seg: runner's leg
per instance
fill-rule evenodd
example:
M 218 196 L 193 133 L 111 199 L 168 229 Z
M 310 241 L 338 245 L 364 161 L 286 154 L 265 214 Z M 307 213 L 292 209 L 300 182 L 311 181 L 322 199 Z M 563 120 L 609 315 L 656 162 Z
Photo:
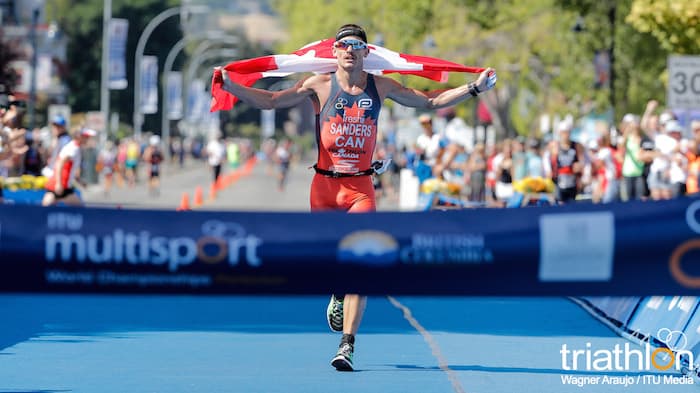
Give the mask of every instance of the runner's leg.
M 354 367 L 353 362 L 355 337 L 358 332 L 363 317 L 367 302 L 367 297 L 359 294 L 346 294 L 344 298 L 343 313 L 343 333 L 337 355 L 332 361 L 332 365 L 339 371 L 353 371 Z M 366 213 L 376 211 L 376 203 L 373 184 L 370 178 L 368 182 L 359 182 L 353 186 L 354 191 L 346 195 L 347 199 L 352 201 L 348 209 L 348 213 Z
M 346 294 L 344 298 L 344 307 L 343 334 L 348 334 L 354 336 L 357 334 L 366 307 L 367 297 L 356 294 Z

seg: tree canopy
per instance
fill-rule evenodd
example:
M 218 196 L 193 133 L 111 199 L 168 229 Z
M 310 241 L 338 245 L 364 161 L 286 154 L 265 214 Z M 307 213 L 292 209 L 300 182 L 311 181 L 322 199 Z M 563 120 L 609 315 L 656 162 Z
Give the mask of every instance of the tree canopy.
M 607 112 L 612 103 L 617 119 L 627 112 L 640 112 L 647 100 L 653 98 L 663 102 L 665 97 L 662 77 L 668 52 L 693 51 L 693 36 L 697 45 L 697 7 L 692 11 L 692 1 L 664 2 L 645 0 L 606 2 L 591 0 L 495 0 L 488 2 L 473 0 L 360 0 L 353 2 L 334 0 L 300 0 L 293 2 L 273 0 L 274 6 L 286 22 L 291 38 L 280 46 L 279 51 L 289 52 L 308 42 L 331 36 L 341 24 L 357 23 L 366 28 L 370 42 L 381 38 L 384 46 L 395 50 L 438 57 L 464 64 L 497 68 L 499 79 L 496 91 L 484 98 L 502 132 L 527 134 L 537 127 L 539 115 L 571 113 L 578 116 L 591 112 Z M 612 71 L 607 71 L 607 77 L 614 76 L 612 91 L 599 83 L 593 61 L 597 54 L 611 56 Z M 419 88 L 444 88 L 431 82 L 415 79 L 409 85 Z M 452 75 L 449 86 L 465 83 L 464 75 Z M 665 19 L 654 18 L 653 12 L 663 14 Z
M 626 19 L 636 30 L 653 35 L 663 48 L 673 53 L 684 54 L 700 54 L 700 3 L 695 0 L 658 1 L 652 0 L 635 0 Z
M 539 116 L 544 113 L 581 115 L 592 111 L 605 113 L 613 103 L 617 120 L 626 112 L 641 112 L 647 100 L 654 98 L 664 103 L 666 57 L 672 53 L 698 53 L 700 36 L 698 0 L 622 0 L 618 1 L 574 0 L 494 0 L 487 2 L 475 0 L 358 0 L 351 2 L 336 0 L 270 0 L 287 27 L 289 38 L 275 49 L 281 53 L 292 51 L 309 42 L 332 36 L 339 26 L 346 23 L 357 23 L 366 28 L 369 40 L 398 51 L 433 56 L 468 65 L 495 67 L 499 75 L 497 90 L 483 97 L 502 133 L 528 134 L 537 128 Z M 103 0 L 88 0 L 77 3 L 69 0 L 53 0 L 47 14 L 55 17 L 64 33 L 70 37 L 68 49 L 70 104 L 76 112 L 99 108 L 99 94 Z M 133 81 L 133 55 L 139 35 L 150 20 L 165 9 L 180 5 L 180 0 L 121 0 L 113 2 L 113 16 L 130 20 L 127 46 L 127 79 Z M 166 53 L 181 36 L 178 18 L 171 18 L 155 30 L 146 47 L 146 54 L 160 54 L 160 69 Z M 111 94 L 112 108 L 120 113 L 120 118 L 129 122 L 133 109 L 133 83 L 128 88 Z M 595 54 L 612 54 L 612 91 L 599 82 L 594 65 Z M 408 77 L 410 86 L 423 89 L 446 87 L 420 78 Z M 456 86 L 477 76 L 453 74 L 447 86 Z M 457 109 L 461 115 L 472 116 L 474 103 L 470 101 Z M 147 116 L 143 129 L 156 128 L 159 116 Z

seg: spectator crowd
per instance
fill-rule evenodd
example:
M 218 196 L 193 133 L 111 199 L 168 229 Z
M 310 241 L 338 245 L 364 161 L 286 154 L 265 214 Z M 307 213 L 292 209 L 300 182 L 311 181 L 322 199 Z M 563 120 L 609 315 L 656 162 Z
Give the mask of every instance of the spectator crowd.
M 398 185 L 398 174 L 401 168 L 411 168 L 421 183 L 429 179 L 440 179 L 457 189 L 460 199 L 473 205 L 502 206 L 514 195 L 514 183 L 526 178 L 539 178 L 550 179 L 554 185 L 553 199 L 559 204 L 585 200 L 600 203 L 634 200 L 664 200 L 699 192 L 700 158 L 700 118 L 690 120 L 683 125 L 671 110 L 659 108 L 658 102 L 650 100 L 643 114 L 626 113 L 615 125 L 601 120 L 596 121 L 593 132 L 584 133 L 570 117 L 554 125 L 552 130 L 541 135 L 520 136 L 488 142 L 483 138 L 478 138 L 473 128 L 469 127 L 451 109 L 434 116 L 424 114 L 417 117 L 423 131 L 413 142 L 401 146 L 391 143 L 392 137 L 383 137 L 377 149 L 377 160 L 389 155 L 394 159 L 394 170 L 382 176 L 377 187 L 380 192 L 387 191 L 389 196 L 396 193 Z M 433 122 L 440 117 L 442 127 L 435 127 Z
M 124 187 L 134 187 L 140 183 L 146 184 L 152 196 L 157 197 L 159 192 L 159 179 L 163 165 L 167 163 L 176 171 L 183 168 L 188 160 L 210 162 L 216 178 L 224 171 L 224 167 L 237 168 L 242 161 L 253 154 L 250 140 L 243 138 L 223 138 L 221 134 L 213 135 L 208 142 L 202 137 L 173 137 L 167 147 L 158 135 L 146 132 L 140 137 L 131 136 L 119 139 L 100 138 L 98 133 L 80 124 L 70 126 L 66 117 L 58 114 L 50 118 L 49 124 L 29 130 L 23 127 L 26 104 L 11 94 L 0 92 L 0 202 L 3 202 L 3 190 L 11 184 L 17 184 L 21 178 L 24 188 L 31 188 L 41 192 L 54 193 L 56 169 L 65 172 L 59 193 L 44 204 L 55 204 L 57 200 L 79 204 L 74 187 L 83 188 L 90 185 L 100 185 L 106 197 L 113 186 Z M 41 179 L 27 186 L 26 178 Z
M 450 108 L 440 111 L 435 115 L 423 114 L 416 119 L 421 129 L 420 135 L 408 143 L 398 143 L 397 133 L 402 131 L 392 126 L 382 129 L 374 157 L 378 160 L 392 159 L 389 170 L 374 179 L 377 196 L 397 201 L 399 190 L 399 174 L 402 168 L 411 169 L 421 183 L 434 178 L 449 184 L 462 201 L 479 206 L 503 206 L 517 192 L 513 185 L 525 178 L 548 178 L 554 185 L 553 200 L 560 203 L 588 200 L 597 203 L 634 200 L 663 200 L 700 192 L 700 118 L 687 120 L 683 124 L 671 110 L 660 108 L 658 102 L 650 100 L 642 114 L 625 113 L 615 125 L 598 120 L 593 132 L 581 133 L 577 124 L 570 118 L 555 124 L 550 132 L 493 140 L 481 136 Z M 279 191 L 284 189 L 290 162 L 299 158 L 298 146 L 287 140 L 264 139 L 257 150 L 249 139 L 224 137 L 220 132 L 208 139 L 174 137 L 166 147 L 158 135 L 146 133 L 141 138 L 129 137 L 118 140 L 87 138 L 80 145 L 82 161 L 74 176 L 78 182 L 101 183 L 107 196 L 113 185 L 132 187 L 144 179 L 152 194 L 157 196 L 161 167 L 169 156 L 173 168 L 183 167 L 187 159 L 206 161 L 211 169 L 215 180 L 226 167 L 237 168 L 244 159 L 258 153 L 267 164 L 267 172 L 276 176 Z M 49 177 L 62 149 L 71 142 L 74 133 L 85 128 L 80 125 L 70 132 L 66 119 L 60 115 L 54 116 L 47 127 L 28 130 L 21 127 L 25 106 L 8 93 L 0 96 L 0 180 L 25 175 Z

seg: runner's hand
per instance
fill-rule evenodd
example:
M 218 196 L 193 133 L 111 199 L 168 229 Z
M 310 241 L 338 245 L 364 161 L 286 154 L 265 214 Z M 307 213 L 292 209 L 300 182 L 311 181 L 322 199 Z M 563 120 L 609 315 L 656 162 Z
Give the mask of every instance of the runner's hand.
M 228 73 L 223 67 L 222 67 L 216 67 L 214 73 L 214 83 L 222 84 L 222 88 L 229 88 L 235 83 L 229 78 Z
M 213 77 L 213 83 L 222 85 L 224 84 L 224 80 L 223 71 L 221 67 L 215 67 Z
M 375 174 L 379 175 L 385 172 L 388 168 L 392 160 L 390 159 L 386 159 L 382 160 L 373 161 L 372 166 L 374 168 Z
M 658 107 L 658 101 L 654 100 L 649 100 L 646 106 L 646 111 L 650 113 L 651 112 L 655 111 Z
M 496 73 L 494 69 L 489 67 L 484 70 L 479 76 L 475 83 L 481 93 L 491 89 L 495 86 L 497 79 Z

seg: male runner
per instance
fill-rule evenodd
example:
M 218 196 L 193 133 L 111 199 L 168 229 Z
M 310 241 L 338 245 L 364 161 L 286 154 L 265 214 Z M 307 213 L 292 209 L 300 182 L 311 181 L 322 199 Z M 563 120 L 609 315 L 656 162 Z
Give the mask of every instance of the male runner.
M 149 181 L 148 185 L 149 193 L 155 196 L 159 195 L 160 175 L 161 164 L 164 158 L 160 145 L 161 141 L 159 135 L 152 135 L 149 139 L 149 146 L 144 150 L 143 157 L 143 161 L 149 164 Z
M 216 69 L 214 83 L 221 84 L 223 89 L 256 108 L 263 109 L 293 107 L 309 97 L 316 108 L 318 152 L 318 160 L 314 168 L 316 172 L 311 184 L 310 201 L 312 211 L 331 210 L 342 210 L 350 213 L 373 212 L 377 209 L 371 175 L 384 170 L 388 162 L 379 168 L 373 167 L 372 159 L 377 137 L 377 122 L 382 103 L 387 97 L 404 106 L 428 109 L 434 109 L 451 106 L 492 88 L 496 81 L 495 71 L 491 68 L 484 70 L 474 82 L 453 89 L 425 92 L 405 87 L 393 79 L 369 74 L 363 70 L 363 60 L 369 53 L 366 33 L 362 27 L 354 24 L 340 26 L 336 34 L 333 49 L 338 64 L 336 72 L 315 75 L 305 78 L 292 87 L 281 91 L 269 91 L 248 87 L 232 82 L 221 69 Z M 366 297 L 356 294 L 346 294 L 342 296 L 332 296 L 328 309 L 328 318 L 331 329 L 344 332 L 339 348 L 331 363 L 338 371 L 352 371 L 355 338 L 366 304 Z

